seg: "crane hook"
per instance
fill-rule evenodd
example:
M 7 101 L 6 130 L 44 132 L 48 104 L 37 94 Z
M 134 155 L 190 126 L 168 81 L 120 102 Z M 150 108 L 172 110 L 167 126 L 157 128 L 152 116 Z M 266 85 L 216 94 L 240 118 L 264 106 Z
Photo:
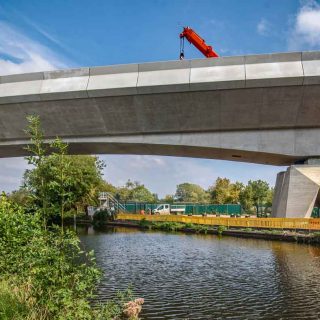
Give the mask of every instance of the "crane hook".
M 184 37 L 180 37 L 180 54 L 179 58 L 180 60 L 184 60 Z

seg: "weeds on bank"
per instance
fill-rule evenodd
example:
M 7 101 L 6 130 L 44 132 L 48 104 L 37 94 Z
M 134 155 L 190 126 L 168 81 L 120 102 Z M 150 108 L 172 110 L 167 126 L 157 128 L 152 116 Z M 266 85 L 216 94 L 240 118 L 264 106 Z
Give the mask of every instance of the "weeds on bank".
M 139 221 L 139 226 L 146 229 L 153 230 L 159 230 L 163 231 L 172 232 L 186 230 L 191 230 L 195 232 L 196 233 L 207 233 L 209 229 L 208 226 L 202 225 L 198 225 L 190 223 L 167 222 L 157 222 L 147 221 L 144 217 L 143 219 Z

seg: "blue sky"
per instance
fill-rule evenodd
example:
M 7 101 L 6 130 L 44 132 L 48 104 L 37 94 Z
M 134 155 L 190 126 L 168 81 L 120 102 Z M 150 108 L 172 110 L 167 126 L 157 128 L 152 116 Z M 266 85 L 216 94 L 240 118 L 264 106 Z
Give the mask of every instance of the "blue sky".
M 222 56 L 320 49 L 320 2 L 313 0 L 176 0 L 49 0 L 0 0 L 0 74 L 6 74 L 84 66 L 119 64 L 177 59 L 179 54 L 179 40 L 178 35 L 184 25 L 192 26 Z M 250 179 L 264 178 L 273 186 L 277 172 L 285 168 L 223 161 L 183 158 L 140 156 L 102 156 L 107 164 L 105 175 L 107 180 L 117 185 L 122 185 L 129 178 L 143 182 L 150 188 L 161 195 L 173 193 L 177 184 L 188 181 L 207 187 L 212 184 L 218 176 L 225 176 L 231 179 L 246 182 Z M 8 191 L 18 188 L 25 165 L 24 159 L 0 159 L 0 188 Z M 185 54 L 187 58 L 200 58 L 201 54 L 186 43 Z

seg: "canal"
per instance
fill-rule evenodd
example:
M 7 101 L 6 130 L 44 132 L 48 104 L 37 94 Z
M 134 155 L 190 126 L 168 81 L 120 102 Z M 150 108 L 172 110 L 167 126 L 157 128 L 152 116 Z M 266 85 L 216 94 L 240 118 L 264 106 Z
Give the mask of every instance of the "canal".
M 104 273 L 104 279 L 100 286 L 98 295 L 103 300 L 113 297 L 116 291 L 132 286 L 136 295 L 145 299 L 141 318 L 145 320 L 160 319 L 248 319 L 252 320 L 265 319 L 320 319 L 320 306 L 319 302 L 320 286 L 320 247 L 272 241 L 226 237 L 219 238 L 213 235 L 201 235 L 147 231 L 121 227 L 107 228 L 102 231 L 95 231 L 90 227 L 78 229 L 81 240 L 86 249 L 95 251 L 98 264 Z

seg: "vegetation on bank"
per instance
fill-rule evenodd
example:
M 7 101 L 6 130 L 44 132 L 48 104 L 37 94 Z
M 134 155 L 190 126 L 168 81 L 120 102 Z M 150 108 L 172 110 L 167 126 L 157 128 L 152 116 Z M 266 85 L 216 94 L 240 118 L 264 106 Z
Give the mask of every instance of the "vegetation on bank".
M 254 235 L 265 236 L 265 239 L 267 239 L 271 236 L 281 236 L 290 240 L 298 241 L 300 237 L 300 240 L 305 237 L 306 242 L 315 243 L 320 243 L 320 232 L 314 231 L 306 231 L 302 232 L 290 230 L 276 229 L 270 229 L 244 228 L 240 228 L 228 227 L 223 225 L 217 226 L 211 226 L 189 223 L 167 222 L 157 222 L 149 221 L 144 218 L 138 222 L 133 221 L 133 225 L 144 229 L 153 230 L 159 230 L 169 232 L 178 232 L 176 231 L 200 233 L 204 234 L 211 233 L 217 234 L 221 236 L 227 231 L 233 235 L 241 234 L 243 235 L 247 234 L 251 236 Z
M 141 219 L 143 220 L 140 220 L 138 225 L 142 228 L 145 228 L 151 230 L 155 230 L 170 231 L 175 232 L 173 231 L 191 230 L 195 231 L 197 233 L 206 233 L 209 229 L 207 226 L 189 223 L 168 222 L 156 222 L 148 221 L 145 219 Z
M 97 304 L 93 307 L 90 302 L 95 296 L 95 291 L 102 275 L 96 264 L 93 252 L 82 251 L 78 236 L 72 231 L 64 227 L 64 215 L 71 210 L 75 210 L 74 203 L 85 196 L 91 197 L 84 192 L 80 194 L 74 190 L 75 184 L 78 191 L 82 185 L 86 189 L 87 178 L 90 174 L 85 178 L 73 181 L 80 172 L 74 171 L 79 169 L 72 164 L 72 158 L 67 155 L 67 145 L 57 138 L 50 146 L 50 150 L 44 145 L 39 118 L 30 116 L 28 132 L 31 137 L 31 143 L 28 149 L 31 155 L 26 159 L 34 167 L 25 173 L 25 196 L 20 204 L 9 198 L 4 193 L 0 198 L 0 319 L 7 320 L 86 320 L 137 319 L 144 299 L 134 299 L 130 290 L 120 294 L 116 299 L 103 304 Z M 91 165 L 95 170 L 91 176 L 99 177 L 101 170 L 100 164 L 93 158 Z

